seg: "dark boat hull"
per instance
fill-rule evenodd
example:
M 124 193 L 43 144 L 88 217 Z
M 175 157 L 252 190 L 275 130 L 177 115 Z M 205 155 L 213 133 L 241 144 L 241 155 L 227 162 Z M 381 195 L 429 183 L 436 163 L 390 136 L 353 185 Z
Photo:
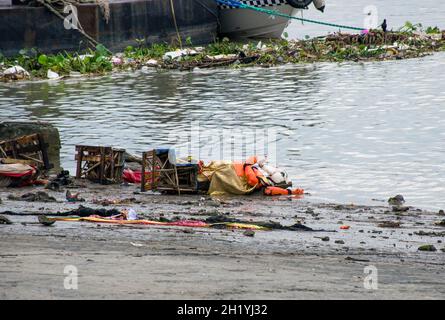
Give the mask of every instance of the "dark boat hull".
M 84 30 L 97 41 L 103 44 L 113 52 L 120 51 L 130 45 L 134 46 L 138 44 L 137 39 L 144 39 L 146 44 L 178 41 L 169 0 L 110 0 L 110 15 L 108 23 L 104 20 L 98 4 L 84 4 L 77 6 L 79 21 Z M 43 52 L 78 51 L 88 47 L 88 40 L 75 29 L 66 29 L 62 19 L 43 7 L 13 6 L 9 7 L 0 7 L 0 52 L 8 56 L 16 54 L 23 48 L 37 48 Z M 177 24 L 183 41 L 189 37 L 194 44 L 208 43 L 214 40 L 217 34 L 217 9 L 215 0 L 173 0 Z

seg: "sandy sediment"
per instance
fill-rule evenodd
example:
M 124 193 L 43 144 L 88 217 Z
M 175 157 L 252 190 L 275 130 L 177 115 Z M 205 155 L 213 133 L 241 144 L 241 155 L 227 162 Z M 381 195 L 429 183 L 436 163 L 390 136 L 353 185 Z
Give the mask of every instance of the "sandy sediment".
M 53 213 L 75 209 L 79 204 L 66 202 L 64 192 L 47 191 L 42 188 L 0 189 L 0 212 L 10 210 L 24 214 L 6 216 L 14 224 L 0 224 L 0 299 L 33 298 L 66 299 L 76 298 L 161 299 L 227 299 L 378 298 L 415 298 L 426 299 L 443 298 L 445 291 L 445 278 L 444 227 L 435 223 L 444 219 L 439 213 L 410 208 L 406 211 L 394 211 L 384 202 L 376 202 L 376 206 L 368 206 L 313 203 L 305 199 L 293 197 L 266 198 L 261 195 L 211 198 L 205 195 L 169 196 L 138 192 L 136 186 L 104 186 L 82 182 L 85 186 L 77 189 L 86 200 L 82 205 L 97 208 L 104 207 L 93 203 L 94 199 L 135 198 L 127 205 L 109 205 L 104 208 L 132 208 L 146 219 L 168 218 L 201 219 L 218 215 L 250 221 L 272 221 L 287 225 L 301 223 L 314 229 L 332 230 L 336 232 L 279 231 L 256 231 L 253 237 L 245 235 L 243 230 L 236 230 L 201 228 L 113 225 L 82 222 L 56 222 L 51 228 L 37 224 L 37 216 L 25 214 L 30 212 Z M 10 193 L 15 196 L 43 190 L 56 198 L 57 202 L 31 202 L 8 200 Z M 64 287 L 66 266 L 74 266 L 78 273 L 78 290 L 69 290 Z M 366 271 L 373 267 L 377 269 L 378 289 L 366 289 L 364 283 L 368 280 Z M 417 251 L 420 245 L 431 244 L 438 249 L 434 252 Z M 339 228 L 343 225 L 351 226 L 347 231 Z

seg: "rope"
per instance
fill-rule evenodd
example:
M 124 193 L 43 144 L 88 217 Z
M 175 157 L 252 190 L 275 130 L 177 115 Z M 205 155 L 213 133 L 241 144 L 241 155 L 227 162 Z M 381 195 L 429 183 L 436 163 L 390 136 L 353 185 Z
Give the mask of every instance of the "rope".
M 176 31 L 176 32 L 180 47 L 182 50 L 182 42 L 181 37 L 179 31 L 179 30 L 176 19 L 174 6 L 173 4 L 173 0 L 170 0 L 170 4 L 173 18 L 174 24 Z
M 356 27 L 350 26 L 331 23 L 315 20 L 303 18 L 294 17 L 277 11 L 265 9 L 263 8 L 257 7 L 243 3 L 237 0 L 216 0 L 219 4 L 242 9 L 248 9 L 275 16 L 283 17 L 288 19 L 292 19 L 310 23 L 317 24 L 344 29 L 348 29 L 358 31 L 364 31 L 367 29 Z
M 54 8 L 51 2 L 46 0 L 38 0 L 36 1 L 40 3 L 44 6 L 51 12 L 61 19 L 64 20 L 65 18 L 58 10 Z M 77 31 L 90 41 L 93 46 L 97 46 L 101 43 L 98 42 L 88 34 L 84 31 L 79 21 L 78 22 L 78 26 Z M 104 46 L 102 45 L 106 50 L 107 52 L 111 54 L 111 51 Z

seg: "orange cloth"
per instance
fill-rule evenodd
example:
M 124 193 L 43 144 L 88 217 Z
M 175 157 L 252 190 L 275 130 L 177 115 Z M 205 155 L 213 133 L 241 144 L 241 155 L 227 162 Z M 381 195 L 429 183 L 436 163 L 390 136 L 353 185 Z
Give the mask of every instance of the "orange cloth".
M 266 195 L 272 196 L 281 195 L 300 195 L 304 194 L 304 190 L 302 189 L 292 189 L 294 190 L 281 188 L 279 187 L 274 187 L 270 186 L 265 188 L 264 193 Z

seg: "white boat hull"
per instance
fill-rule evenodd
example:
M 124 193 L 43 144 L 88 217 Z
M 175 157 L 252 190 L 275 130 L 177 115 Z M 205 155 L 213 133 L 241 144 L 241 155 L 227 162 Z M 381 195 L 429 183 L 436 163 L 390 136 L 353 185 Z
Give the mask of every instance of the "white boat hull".
M 220 25 L 220 34 L 221 34 L 230 38 L 281 38 L 283 31 L 290 22 L 290 20 L 286 18 L 275 16 L 247 9 L 241 9 L 220 9 L 219 15 Z M 286 4 L 282 5 L 279 5 L 267 7 L 268 10 L 277 11 L 284 14 L 294 16 L 300 11 Z

